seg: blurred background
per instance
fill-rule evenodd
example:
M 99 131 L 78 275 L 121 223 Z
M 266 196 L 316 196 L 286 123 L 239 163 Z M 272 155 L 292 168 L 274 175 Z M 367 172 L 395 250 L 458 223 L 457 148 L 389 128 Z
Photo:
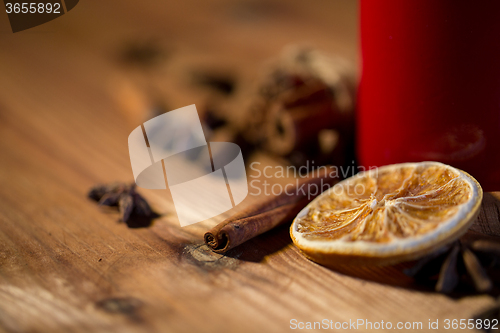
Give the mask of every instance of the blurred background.
M 316 1 L 312 3 L 297 1 L 214 1 L 203 2 L 121 2 L 117 4 L 81 1 L 73 10 L 50 22 L 18 33 L 12 34 L 6 13 L 1 13 L 0 38 L 0 106 L 3 116 L 16 123 L 22 120 L 35 125 L 40 143 L 59 151 L 61 140 L 85 151 L 98 150 L 100 145 L 116 143 L 115 153 L 126 159 L 126 136 L 137 125 L 158 114 L 196 103 L 208 140 L 236 142 L 243 148 L 247 163 L 263 154 L 279 164 L 303 165 L 315 161 L 319 164 L 353 162 L 353 87 L 356 83 L 358 63 L 358 3 L 354 1 Z M 105 167 L 99 168 L 95 161 L 87 172 L 97 173 L 104 179 L 117 173 Z M 127 168 L 129 163 L 120 160 L 120 164 Z
M 102 164 L 88 164 L 92 158 L 83 154 L 73 157 L 85 160 L 87 172 L 104 179 L 117 175 L 124 177 L 128 163 L 125 137 L 139 124 L 159 114 L 195 103 L 208 141 L 231 141 L 241 146 L 247 163 L 265 160 L 267 164 L 302 166 L 329 164 L 353 168 L 349 174 L 355 173 L 357 165 L 369 167 L 408 161 L 437 160 L 466 170 L 479 180 L 486 190 L 499 190 L 500 174 L 496 167 L 500 157 L 495 148 L 500 131 L 499 92 L 500 66 L 495 59 L 500 55 L 498 14 L 500 7 L 492 1 L 475 7 L 443 0 L 437 7 L 430 1 L 403 4 L 389 0 L 375 6 L 370 2 L 344 1 L 268 1 L 254 0 L 234 1 L 215 0 L 204 2 L 122 2 L 118 4 L 82 2 L 64 15 L 42 25 L 12 34 L 6 12 L 0 13 L 0 105 L 4 125 L 25 123 L 33 125 L 30 133 L 40 143 L 68 158 L 76 149 L 95 152 L 101 144 L 113 145 L 113 159 L 105 152 Z M 363 58 L 363 79 L 358 93 L 361 71 L 361 54 Z

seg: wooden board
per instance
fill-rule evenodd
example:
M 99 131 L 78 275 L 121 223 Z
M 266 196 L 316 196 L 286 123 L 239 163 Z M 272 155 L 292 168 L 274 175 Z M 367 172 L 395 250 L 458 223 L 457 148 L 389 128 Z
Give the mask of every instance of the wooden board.
M 162 216 L 149 227 L 133 229 L 118 221 L 118 213 L 103 210 L 86 198 L 86 191 L 96 183 L 132 179 L 127 144 L 128 133 L 144 119 L 143 109 L 130 113 L 124 105 L 144 105 L 142 85 L 116 61 L 120 49 L 130 41 L 145 39 L 155 40 L 169 52 L 163 71 L 145 77 L 164 82 L 165 97 L 171 109 L 204 101 L 183 78 L 189 68 L 223 68 L 235 72 L 243 81 L 251 78 L 263 61 L 291 42 L 306 41 L 357 62 L 356 1 L 320 1 L 315 7 L 303 2 L 218 1 L 191 2 L 122 1 L 113 3 L 82 1 L 68 14 L 42 26 L 15 34 L 11 34 L 5 13 L 0 13 L 0 331 L 13 332 L 97 332 L 228 332 L 289 331 L 291 319 L 307 322 L 325 319 L 342 322 L 352 320 L 404 322 L 470 318 L 495 302 L 487 295 L 456 299 L 415 288 L 398 267 L 336 271 L 319 266 L 305 259 L 291 243 L 287 227 L 281 227 L 251 241 L 223 256 L 212 253 L 203 245 L 202 234 L 222 218 L 182 228 L 177 225 L 174 210 L 165 191 L 140 190 Z M 500 236 L 500 193 L 487 194 L 475 231 Z

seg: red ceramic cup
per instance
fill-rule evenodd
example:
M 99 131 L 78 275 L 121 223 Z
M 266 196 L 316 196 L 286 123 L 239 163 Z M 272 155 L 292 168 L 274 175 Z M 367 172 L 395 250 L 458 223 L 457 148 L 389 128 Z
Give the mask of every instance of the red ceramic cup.
M 358 99 L 358 126 L 357 151 L 360 165 L 366 167 L 413 161 L 435 160 L 455 166 L 468 172 L 478 180 L 486 191 L 500 190 L 500 1 L 410 0 L 361 0 L 361 31 L 362 75 Z

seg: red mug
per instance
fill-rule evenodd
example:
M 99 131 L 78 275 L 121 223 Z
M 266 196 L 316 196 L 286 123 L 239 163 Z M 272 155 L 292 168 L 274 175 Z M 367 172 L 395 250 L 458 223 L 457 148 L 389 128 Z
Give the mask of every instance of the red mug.
M 362 76 L 358 94 L 357 135 L 357 152 L 360 165 L 366 168 L 394 163 L 430 160 L 441 161 L 466 171 L 478 180 L 486 191 L 500 190 L 500 1 L 404 0 L 361 0 L 361 32 Z

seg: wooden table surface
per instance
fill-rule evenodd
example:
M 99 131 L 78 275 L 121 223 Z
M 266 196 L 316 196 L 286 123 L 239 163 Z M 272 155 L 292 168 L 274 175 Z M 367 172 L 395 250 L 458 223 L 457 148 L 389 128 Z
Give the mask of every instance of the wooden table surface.
M 140 190 L 162 216 L 147 228 L 130 228 L 118 221 L 118 213 L 103 210 L 86 198 L 87 189 L 99 182 L 130 181 L 132 177 L 127 145 L 128 134 L 144 120 L 144 83 L 118 63 L 117 58 L 124 46 L 134 41 L 151 40 L 165 49 L 165 63 L 158 72 L 147 74 L 160 85 L 170 109 L 204 101 L 205 96 L 182 78 L 192 68 L 213 68 L 231 71 L 246 83 L 266 59 L 275 55 L 288 43 L 306 42 L 357 63 L 357 5 L 355 1 L 319 1 L 315 2 L 234 0 L 158 2 L 152 1 L 82 1 L 71 12 L 47 24 L 14 35 L 10 30 L 6 14 L 0 12 L 0 332 L 275 332 L 290 331 L 290 320 L 307 321 L 363 319 L 371 321 L 410 322 L 451 319 L 469 319 L 495 302 L 489 295 L 453 298 L 416 288 L 398 267 L 336 271 L 322 267 L 305 259 L 291 243 L 287 227 L 278 228 L 235 249 L 226 256 L 213 254 L 203 244 L 202 235 L 223 217 L 182 228 L 177 223 L 174 210 L 166 191 Z M 475 231 L 500 236 L 500 194 L 487 194 Z

